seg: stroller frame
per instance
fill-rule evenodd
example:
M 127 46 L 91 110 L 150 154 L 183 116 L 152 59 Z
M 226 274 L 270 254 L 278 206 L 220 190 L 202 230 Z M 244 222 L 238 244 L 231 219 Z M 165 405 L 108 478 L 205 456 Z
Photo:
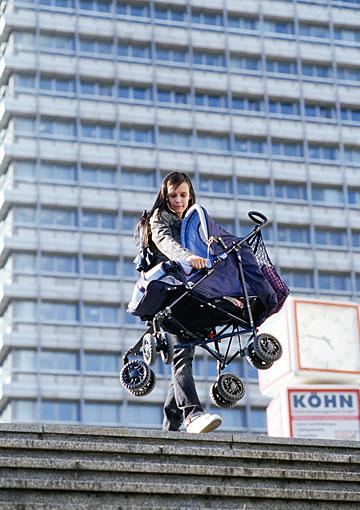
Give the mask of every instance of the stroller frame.
M 151 332 L 158 340 L 157 349 L 161 350 L 163 346 L 161 340 L 163 335 L 162 324 L 165 319 L 174 324 L 189 340 L 188 344 L 184 342 L 180 345 L 173 345 L 174 349 L 179 348 L 188 348 L 199 346 L 206 350 L 209 354 L 217 360 L 217 368 L 218 376 L 237 356 L 244 357 L 249 355 L 248 346 L 258 338 L 257 331 L 254 323 L 250 300 L 254 296 L 249 296 L 243 269 L 240 251 L 242 245 L 251 239 L 255 239 L 260 233 L 262 228 L 267 222 L 267 218 L 259 212 L 250 211 L 249 216 L 256 224 L 253 230 L 246 236 L 237 242 L 233 241 L 230 246 L 226 245 L 221 237 L 213 238 L 213 242 L 219 243 L 224 250 L 221 255 L 216 257 L 211 268 L 201 270 L 205 273 L 196 283 L 188 282 L 183 278 L 184 292 L 162 310 L 155 314 L 148 329 L 135 345 L 126 352 L 123 357 L 124 364 L 128 363 L 130 355 L 142 356 L 141 347 L 144 336 Z M 216 265 L 221 263 L 232 251 L 237 255 L 240 278 L 244 293 L 244 299 L 248 316 L 248 322 L 231 313 L 192 293 L 194 289 L 214 272 Z M 224 314 L 224 316 L 237 322 L 225 324 L 218 333 L 212 332 L 207 338 L 199 338 L 177 319 L 173 316 L 172 309 L 189 294 L 201 305 L 210 309 L 216 309 Z M 230 357 L 230 349 L 236 336 L 238 340 L 238 349 Z M 220 351 L 220 344 L 223 339 L 230 339 L 224 354 Z M 242 341 L 241 335 L 250 334 L 245 346 Z M 213 349 L 208 344 L 214 344 Z

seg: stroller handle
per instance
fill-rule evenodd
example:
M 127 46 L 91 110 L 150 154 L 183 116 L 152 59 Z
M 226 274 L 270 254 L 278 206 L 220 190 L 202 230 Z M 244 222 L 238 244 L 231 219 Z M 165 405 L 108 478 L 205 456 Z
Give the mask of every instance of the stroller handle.
M 265 225 L 268 221 L 267 217 L 261 213 L 260 212 L 251 210 L 248 213 L 249 218 L 257 224 L 260 225 Z

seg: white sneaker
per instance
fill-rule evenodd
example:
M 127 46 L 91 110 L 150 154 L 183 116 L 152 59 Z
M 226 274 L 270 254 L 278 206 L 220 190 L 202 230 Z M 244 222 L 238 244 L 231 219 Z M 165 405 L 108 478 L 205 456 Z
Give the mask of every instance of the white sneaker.
M 198 414 L 189 418 L 186 422 L 185 426 L 188 433 L 205 433 L 213 431 L 221 425 L 222 421 L 221 417 L 217 415 L 212 415 L 207 413 L 205 414 Z

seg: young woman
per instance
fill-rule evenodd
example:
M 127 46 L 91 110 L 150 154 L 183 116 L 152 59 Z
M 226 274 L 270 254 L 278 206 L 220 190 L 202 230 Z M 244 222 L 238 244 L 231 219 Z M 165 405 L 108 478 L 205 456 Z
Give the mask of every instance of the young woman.
M 153 206 L 142 224 L 143 237 L 142 242 L 144 246 L 148 246 L 154 254 L 154 264 L 168 260 L 177 260 L 186 259 L 194 269 L 203 269 L 207 263 L 205 259 L 194 254 L 180 245 L 180 234 L 182 218 L 186 212 L 195 202 L 195 194 L 191 181 L 185 173 L 173 172 L 165 177 Z M 164 415 L 163 430 L 177 431 L 184 422 L 187 431 L 191 433 L 209 432 L 220 426 L 222 419 L 217 415 L 206 414 L 198 398 L 192 371 L 192 365 L 194 354 L 194 349 L 185 348 L 176 350 L 172 367 L 172 380 L 164 406 Z M 181 345 L 181 338 L 177 338 L 177 343 Z

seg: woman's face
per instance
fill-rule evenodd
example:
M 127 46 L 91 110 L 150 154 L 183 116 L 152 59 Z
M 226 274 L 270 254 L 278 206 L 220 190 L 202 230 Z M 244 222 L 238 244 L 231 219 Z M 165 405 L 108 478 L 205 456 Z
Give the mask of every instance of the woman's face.
M 189 202 L 190 198 L 190 193 L 189 186 L 185 181 L 177 187 L 168 186 L 167 191 L 167 197 L 169 208 L 181 219 L 183 214 L 188 207 Z

